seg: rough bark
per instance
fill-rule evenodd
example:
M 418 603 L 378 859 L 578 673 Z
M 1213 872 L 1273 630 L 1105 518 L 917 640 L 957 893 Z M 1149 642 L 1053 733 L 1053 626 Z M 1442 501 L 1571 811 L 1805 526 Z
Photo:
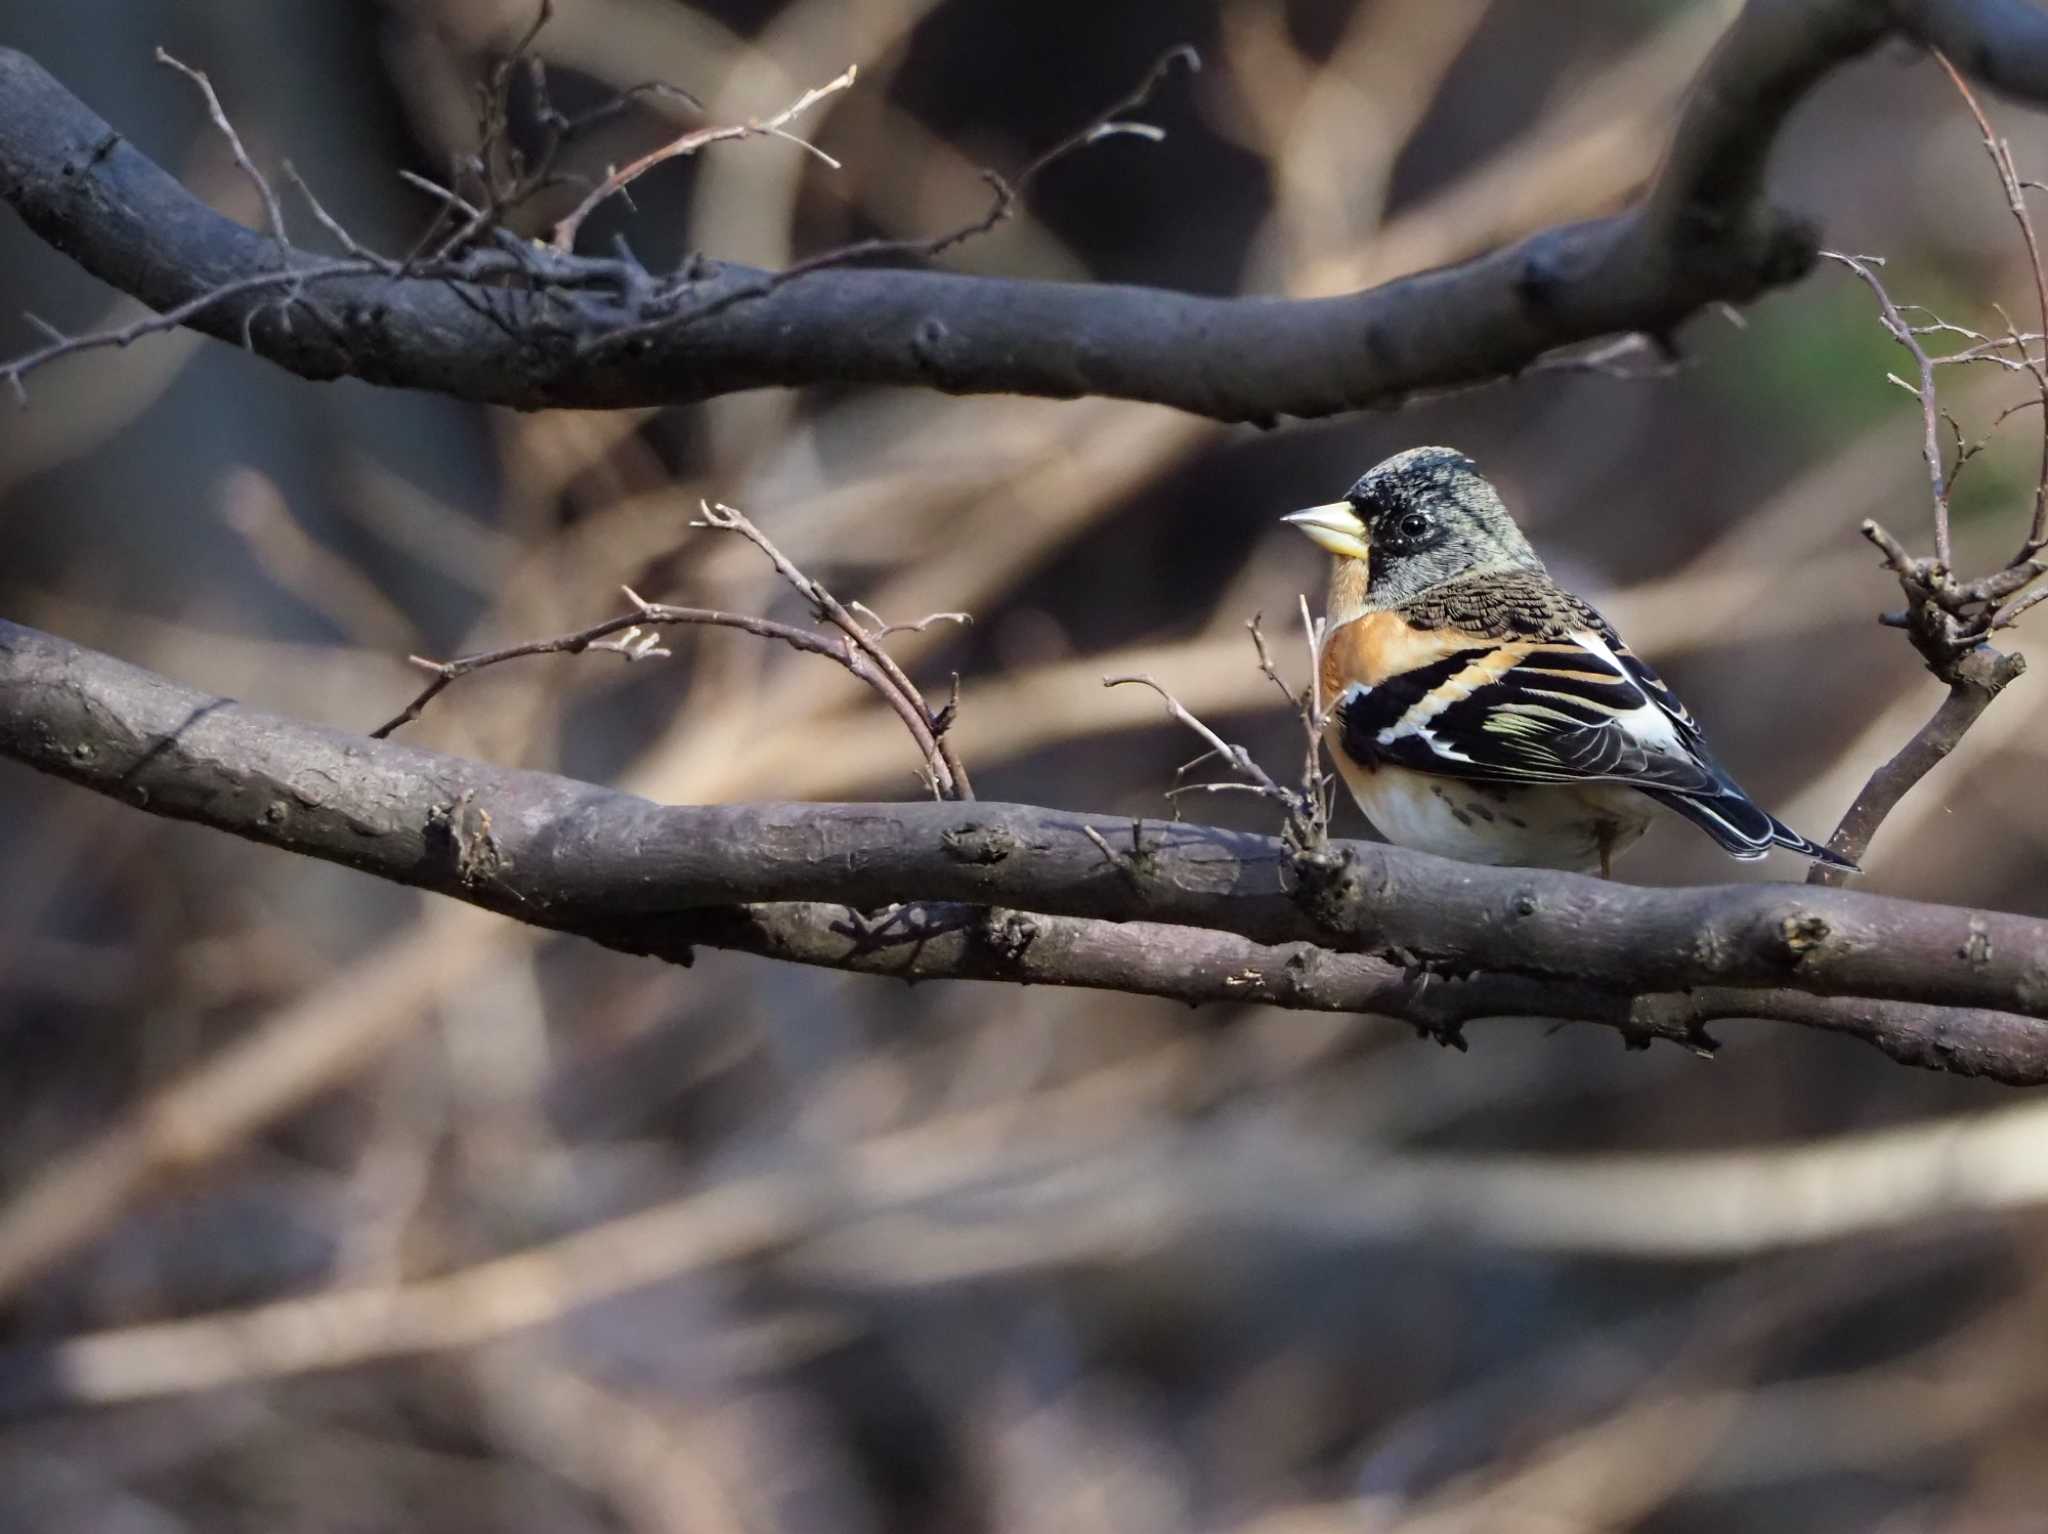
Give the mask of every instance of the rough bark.
M 1557 346 L 1628 331 L 1666 337 L 1705 304 L 1745 301 L 1805 274 L 1815 256 L 1815 230 L 1764 200 L 1768 153 L 1785 120 L 1820 77 L 1892 34 L 1933 40 L 1995 86 L 2037 98 L 2048 95 L 2048 25 L 2031 5 L 2005 0 L 1751 0 L 1703 70 L 1658 180 L 1639 204 L 1611 217 L 1548 230 L 1471 261 L 1328 299 L 1209 298 L 1143 287 L 970 277 L 938 271 L 829 266 L 790 278 L 708 261 L 683 281 L 564 292 L 338 270 L 335 263 L 215 215 L 26 55 L 0 48 L 0 193 L 35 231 L 86 268 L 161 312 L 289 264 L 302 273 L 286 324 L 276 286 L 240 290 L 197 312 L 189 323 L 310 379 L 350 377 L 521 407 L 611 407 L 692 401 L 765 385 L 876 383 L 1067 397 L 1101 395 L 1159 402 L 1220 419 L 1265 421 L 1395 404 L 1418 393 L 1511 375 Z
M 490 766 L 259 713 L 29 629 L 0 622 L 0 754 L 160 815 L 197 822 L 630 951 L 683 960 L 698 942 L 856 970 L 1100 986 L 1181 997 L 1390 1012 L 1448 1035 L 1470 1016 L 1533 1012 L 1603 1022 L 1639 1037 L 1690 1038 L 1712 1016 L 1770 1015 L 1860 1035 L 1902 1060 L 2017 1081 L 2048 1080 L 2047 921 L 1782 883 L 1656 890 L 1547 871 L 1482 868 L 1372 844 L 1340 843 L 1303 858 L 1274 838 L 1188 823 L 1142 821 L 991 802 L 669 806 L 548 774 Z

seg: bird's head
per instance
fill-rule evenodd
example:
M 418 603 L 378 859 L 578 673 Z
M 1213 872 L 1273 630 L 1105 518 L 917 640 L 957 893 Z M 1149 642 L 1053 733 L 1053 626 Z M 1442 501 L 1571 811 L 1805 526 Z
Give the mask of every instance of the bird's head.
M 1386 459 L 1363 474 L 1341 500 L 1303 510 L 1282 518 L 1334 556 L 1328 620 L 1333 627 L 1365 612 L 1397 606 L 1449 580 L 1468 575 L 1544 567 L 1513 520 L 1500 497 L 1470 458 L 1450 448 L 1415 447 Z

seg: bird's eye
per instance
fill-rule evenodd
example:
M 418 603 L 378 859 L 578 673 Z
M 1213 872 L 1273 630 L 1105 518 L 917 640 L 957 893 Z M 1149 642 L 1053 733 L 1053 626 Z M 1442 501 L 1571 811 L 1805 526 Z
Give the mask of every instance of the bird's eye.
M 1396 528 L 1402 537 L 1413 540 L 1419 538 L 1428 531 L 1430 524 L 1427 516 L 1419 512 L 1410 512 L 1402 517 Z

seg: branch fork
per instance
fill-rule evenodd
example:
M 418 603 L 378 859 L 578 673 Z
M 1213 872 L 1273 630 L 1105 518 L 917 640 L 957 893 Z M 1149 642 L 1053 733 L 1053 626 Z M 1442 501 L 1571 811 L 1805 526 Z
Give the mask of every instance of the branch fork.
M 936 612 L 912 623 L 889 624 L 858 602 L 849 607 L 795 565 L 750 519 L 733 507 L 700 500 L 701 516 L 689 525 L 734 533 L 764 552 L 780 576 L 809 604 L 815 621 L 837 629 L 837 638 L 765 617 L 650 601 L 629 587 L 620 588 L 631 610 L 576 631 L 440 661 L 415 655 L 407 659 L 433 678 L 398 714 L 369 733 L 380 740 L 418 718 L 433 700 L 463 676 L 520 658 L 598 650 L 617 654 L 629 663 L 672 656 L 661 640 L 664 629 L 693 625 L 735 629 L 831 659 L 874 690 L 903 721 L 921 753 L 923 777 L 934 798 L 967 799 L 973 797 L 966 771 L 947 737 L 959 712 L 959 677 L 954 675 L 949 701 L 935 710 L 880 642 L 893 633 L 921 632 L 938 622 L 969 623 L 968 613 Z
M 1278 675 L 1256 614 L 1246 625 L 1260 670 L 1297 712 L 1303 725 L 1306 745 L 1300 778 L 1294 786 L 1284 786 L 1269 774 L 1246 747 L 1227 741 L 1179 701 L 1170 690 L 1149 674 L 1103 677 L 1104 687 L 1135 685 L 1149 688 L 1162 699 L 1171 717 L 1195 733 L 1208 749 L 1179 768 L 1165 796 L 1177 806 L 1180 798 L 1192 793 L 1245 793 L 1279 804 L 1285 815 L 1283 839 L 1302 856 L 1316 855 L 1326 846 L 1332 810 L 1332 778 L 1321 769 L 1322 734 L 1328 718 L 1318 706 L 1314 681 L 1320 634 L 1303 597 L 1300 607 L 1310 659 L 1310 685 L 1298 694 Z M 1213 760 L 1239 775 L 1235 780 L 1184 783 L 1186 775 Z
M 1967 81 L 1939 50 L 1935 57 L 1976 123 L 2024 249 L 2037 310 L 2037 330 L 2025 333 L 2000 306 L 2001 334 L 1989 335 L 1892 298 L 1880 273 L 1882 258 L 1823 251 L 1865 285 L 1876 299 L 1881 327 L 1911 358 L 1913 378 L 1888 377 L 1916 399 L 1921 411 L 1921 454 L 1927 470 L 1933 553 L 1920 556 L 1876 520 L 1865 519 L 1859 531 L 1879 551 L 1906 599 L 1903 610 L 1880 615 L 1880 623 L 1904 630 L 1931 674 L 1948 687 L 1948 697 L 1907 744 L 1872 775 L 1830 838 L 1830 849 L 1858 862 L 1885 817 L 1910 788 L 1950 754 L 1991 701 L 2026 669 L 2022 655 L 1996 650 L 1990 640 L 2048 597 L 2048 586 L 2035 585 L 2048 569 L 2048 356 L 2041 349 L 2048 334 L 2048 275 L 2021 179 L 2008 142 L 1997 135 Z M 2004 566 L 1972 579 L 1957 578 L 1954 567 L 1950 503 L 1960 474 L 2004 422 L 2027 407 L 2041 411 L 2041 455 L 2028 530 L 2018 550 Z M 1972 440 L 1938 398 L 1938 369 L 1955 365 L 1993 365 L 2027 377 L 2034 396 L 2002 411 L 1984 435 Z M 1846 871 L 1817 864 L 1808 875 L 1809 884 L 1838 884 Z M 1928 337 L 1953 337 L 1962 343 L 1944 354 L 1929 351 Z

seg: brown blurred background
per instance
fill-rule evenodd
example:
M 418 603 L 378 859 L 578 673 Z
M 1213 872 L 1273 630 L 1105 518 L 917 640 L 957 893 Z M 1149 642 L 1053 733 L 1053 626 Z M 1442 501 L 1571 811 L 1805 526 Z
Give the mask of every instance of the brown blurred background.
M 1477 1025 L 1462 1055 L 1387 1023 L 963 984 L 915 989 L 708 953 L 688 971 L 628 959 L 138 813 L 0 765 L 0 1530 L 384 1531 L 1957 1530 L 2048 1529 L 2048 1108 L 2002 1089 L 1902 1069 L 1848 1040 L 1738 1024 L 1714 1061 L 1511 1021 Z M 616 590 L 802 617 L 750 550 L 685 526 L 699 495 L 740 505 L 809 570 L 894 619 L 965 607 L 974 627 L 898 641 L 920 679 L 964 678 L 958 743 L 984 797 L 1150 814 L 1190 742 L 1102 673 L 1147 670 L 1280 766 L 1299 738 L 1252 665 L 1241 625 L 1261 611 L 1296 671 L 1295 597 L 1320 591 L 1319 555 L 1274 523 L 1403 445 L 1446 441 L 1481 460 L 1550 558 L 1671 678 L 1747 786 L 1817 837 L 1939 698 L 1900 636 L 1872 622 L 1897 593 L 1854 529 L 1866 515 L 1926 537 L 1917 419 L 1862 289 L 1826 269 L 1741 316 L 1697 319 L 1683 371 L 1653 380 L 1550 373 L 1400 411 L 1259 433 L 1136 405 L 858 391 L 748 394 L 675 411 L 519 415 L 358 386 L 302 384 L 226 346 L 177 334 L 53 367 L 0 422 L 0 612 L 257 706 L 368 729 L 418 686 L 404 660 L 577 628 L 617 610 Z M 569 106 L 653 77 L 693 90 L 718 122 L 768 114 L 857 61 L 861 80 L 799 125 L 843 170 L 761 139 L 660 168 L 586 229 L 666 266 L 691 250 L 772 265 L 855 237 L 937 233 L 981 211 L 980 165 L 1012 170 L 1125 92 L 1172 43 L 1203 55 L 1142 114 L 1166 139 L 1111 138 L 1048 172 L 1023 215 L 949 258 L 964 270 L 1268 293 L 1340 292 L 1619 204 L 1641 183 L 1731 0 L 1125 0 L 562 0 L 540 47 Z M 156 44 L 210 73 L 260 166 L 292 160 L 362 240 L 402 249 L 428 211 L 393 171 L 438 175 L 473 142 L 475 82 L 531 15 L 525 0 L 108 0 L 64 6 L 0 0 L 0 29 L 221 210 L 261 217 L 187 82 L 150 62 Z M 620 784 L 669 801 L 913 795 L 915 756 L 893 719 L 839 670 L 739 635 L 698 630 L 646 667 L 597 655 L 508 666 L 461 683 L 401 739 Z M 1970 122 L 1931 64 L 1887 53 L 1829 80 L 1794 120 L 1774 181 L 1844 249 L 1888 255 L 1893 292 L 1975 325 L 2029 301 L 2017 242 Z M 2047 913 L 2039 681 L 2017 684 L 1879 836 L 1867 888 Z M 0 222 L 6 346 L 34 343 L 21 309 L 78 330 L 129 309 L 9 221 Z M 2038 445 L 2024 416 L 1962 482 L 1959 544 L 2000 559 L 2021 534 Z M 1740 868 L 1684 828 L 1658 829 L 1622 872 L 1646 883 L 1798 876 L 1792 862 Z M 581 151 L 597 170 L 700 120 L 655 104 L 616 119 Z M 2039 119 L 1993 104 L 2025 175 L 2048 174 Z M 1952 406 L 1980 430 L 2012 391 L 1978 376 L 1952 378 Z M 1199 812 L 1264 825 L 1234 800 Z

